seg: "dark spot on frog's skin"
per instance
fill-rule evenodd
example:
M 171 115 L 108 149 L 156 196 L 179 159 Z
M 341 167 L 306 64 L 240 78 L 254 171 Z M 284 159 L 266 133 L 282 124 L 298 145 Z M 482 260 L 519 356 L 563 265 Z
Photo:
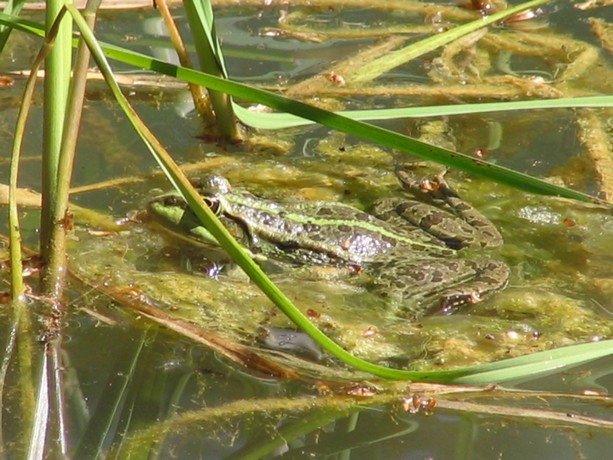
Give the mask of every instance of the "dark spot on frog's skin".
M 309 232 L 317 232 L 320 230 L 320 226 L 316 224 L 308 223 L 307 223 L 303 225 L 303 227 L 304 231 Z
M 397 246 L 398 242 L 397 240 L 387 237 L 386 237 L 379 238 L 383 244 L 379 245 L 380 248 L 393 248 Z
M 265 212 L 261 214 L 262 220 L 262 222 L 266 225 L 270 225 L 274 224 L 275 220 L 273 216 L 269 213 L 265 213 Z
M 322 207 L 317 211 L 317 215 L 320 216 L 326 216 L 333 215 L 334 213 L 331 208 Z
M 396 215 L 391 209 L 390 211 L 382 212 L 377 212 L 376 215 L 379 220 L 385 221 L 389 221 L 390 217 L 392 217 Z M 360 220 L 365 221 L 368 219 L 366 219 L 362 216 L 358 216 L 357 219 Z
M 398 289 L 403 289 L 407 286 L 405 284 L 402 280 L 398 279 L 393 282 L 394 287 Z
M 459 264 L 455 262 L 449 261 L 447 263 L 447 268 L 452 272 L 458 272 L 460 269 Z
M 356 213 L 355 217 L 357 220 L 369 222 L 371 220 L 371 216 L 369 214 L 363 213 Z
M 288 241 L 286 242 L 281 243 L 278 245 L 281 250 L 299 249 L 298 248 L 300 247 L 298 243 L 299 242 L 292 241 Z
M 444 216 L 440 213 L 432 213 L 425 217 L 424 218 L 421 223 L 425 226 L 427 227 L 431 227 L 442 223 L 444 219 Z
M 444 242 L 447 247 L 453 250 L 459 250 L 466 246 L 466 241 L 464 241 L 453 239 L 443 239 L 442 241 Z
M 443 281 L 443 273 L 437 270 L 432 272 L 430 281 L 436 283 Z
M 351 232 L 351 227 L 347 225 L 343 224 L 342 224 L 338 226 L 338 230 L 343 233 L 346 233 Z

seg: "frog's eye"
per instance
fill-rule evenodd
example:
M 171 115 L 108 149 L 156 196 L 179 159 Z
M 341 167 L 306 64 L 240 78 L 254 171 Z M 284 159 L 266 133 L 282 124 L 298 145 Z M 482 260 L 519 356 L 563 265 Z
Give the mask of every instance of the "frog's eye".
M 203 200 L 208 207 L 218 216 L 221 212 L 221 208 L 219 200 L 214 196 L 212 195 L 207 194 L 203 194 L 202 196 Z
M 181 196 L 175 195 L 168 195 L 160 198 L 155 199 L 156 202 L 161 202 L 164 207 L 177 207 L 185 209 L 186 205 L 185 200 Z

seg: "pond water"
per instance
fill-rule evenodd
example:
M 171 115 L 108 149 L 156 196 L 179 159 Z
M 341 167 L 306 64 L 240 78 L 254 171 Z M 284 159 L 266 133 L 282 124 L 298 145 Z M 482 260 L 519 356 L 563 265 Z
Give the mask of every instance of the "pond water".
M 150 199 L 169 189 L 147 151 L 99 81 L 90 82 L 74 176 L 72 203 L 116 220 L 132 217 L 121 232 L 99 234 L 102 223 L 77 208 L 69 251 L 72 279 L 63 332 L 66 434 L 73 458 L 328 458 L 332 459 L 411 458 L 604 458 L 612 440 L 611 399 L 613 357 L 535 379 L 508 381 L 509 390 L 384 382 L 350 370 L 312 347 L 289 353 L 261 346 L 262 331 L 292 326 L 217 250 L 196 248 L 158 231 L 142 212 Z M 610 35 L 604 8 L 581 10 L 565 2 L 548 3 L 539 19 L 493 29 L 456 49 L 432 52 L 395 68 L 365 86 L 350 83 L 371 48 L 379 55 L 436 31 L 477 17 L 480 13 L 445 3 L 393 2 L 376 7 L 367 2 L 347 0 L 331 6 L 324 2 L 216 2 L 217 25 L 230 75 L 330 109 L 378 108 L 604 94 L 613 94 Z M 274 278 L 301 310 L 337 342 L 359 357 L 389 367 L 428 370 L 462 367 L 612 337 L 613 315 L 613 216 L 607 208 L 555 198 L 531 195 L 454 171 L 445 176 L 459 195 L 482 212 L 499 230 L 506 244 L 487 253 L 510 266 L 509 286 L 450 316 L 421 314 L 395 306 L 347 278 L 302 279 L 296 273 L 273 267 Z M 162 143 L 194 178 L 212 173 L 225 175 L 235 187 L 284 202 L 315 200 L 342 202 L 366 211 L 378 197 L 407 197 L 394 175 L 395 166 L 408 160 L 404 155 L 316 125 L 248 136 L 251 142 L 225 147 L 209 142 L 183 88 L 115 63 L 124 78 L 126 95 Z M 611 109 L 558 109 L 396 120 L 377 124 L 464 153 L 482 152 L 486 160 L 592 194 L 612 199 Z M 174 61 L 155 10 L 101 12 L 97 28 L 99 39 Z M 7 458 L 24 449 L 23 430 L 29 417 L 23 413 L 18 363 L 5 361 L 2 452 Z M 37 98 L 24 144 L 19 186 L 39 190 L 42 109 Z M 0 89 L 1 162 L 8 165 L 14 123 L 25 79 L 15 76 L 14 85 Z M 40 43 L 16 33 L 0 58 L 1 73 L 27 69 Z M 46 303 L 31 298 L 33 354 L 39 359 Z M 34 207 L 22 211 L 25 242 L 35 248 L 39 213 Z M 258 370 L 251 354 L 238 365 L 227 352 L 236 344 L 244 354 L 255 352 L 283 376 L 274 377 L 272 367 Z M 0 338 L 9 343 L 12 312 L 2 310 Z M 55 436 L 46 440 L 48 458 L 60 452 Z M 181 10 L 173 10 L 183 33 L 188 29 Z M 0 169 L 0 179 L 6 184 L 8 167 Z M 8 275 L 2 271 L 3 289 L 8 289 Z M 348 81 L 344 86 L 330 72 Z

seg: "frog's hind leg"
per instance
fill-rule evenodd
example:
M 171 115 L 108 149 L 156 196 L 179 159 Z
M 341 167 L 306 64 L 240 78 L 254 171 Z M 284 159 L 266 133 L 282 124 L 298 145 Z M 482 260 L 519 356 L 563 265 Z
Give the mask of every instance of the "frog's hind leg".
M 415 196 L 432 202 L 432 204 L 441 208 L 437 214 L 427 205 L 407 207 L 398 213 L 408 221 L 446 242 L 448 246 L 457 249 L 470 246 L 475 247 L 487 247 L 491 248 L 501 246 L 504 241 L 497 228 L 490 221 L 471 205 L 460 198 L 444 179 L 445 171 L 441 172 L 430 179 L 419 179 L 416 175 L 413 167 L 405 165 L 397 167 L 396 172 L 397 176 L 404 188 L 411 191 Z
M 370 278 L 376 290 L 383 296 L 389 299 L 392 304 L 405 306 L 416 313 L 452 314 L 465 304 L 479 302 L 486 295 L 504 287 L 509 276 L 509 268 L 504 262 L 492 259 L 471 260 L 467 259 L 435 259 L 431 260 L 419 260 L 410 262 L 398 260 L 371 267 L 377 275 Z
M 446 315 L 454 313 L 463 305 L 469 303 L 476 303 L 482 300 L 484 296 L 490 293 L 504 288 L 507 283 L 509 277 L 510 271 L 509 267 L 503 262 L 495 259 L 486 259 L 482 260 L 464 261 L 471 265 L 476 276 L 469 282 L 454 287 L 445 291 L 441 294 L 440 301 L 433 313 L 445 314 Z

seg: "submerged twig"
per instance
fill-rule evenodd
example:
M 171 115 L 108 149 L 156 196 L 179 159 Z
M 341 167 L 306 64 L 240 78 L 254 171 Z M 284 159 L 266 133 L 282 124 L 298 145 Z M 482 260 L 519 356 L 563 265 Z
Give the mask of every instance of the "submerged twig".
M 119 231 L 123 228 L 116 223 L 112 217 L 106 214 L 87 208 L 79 206 L 73 203 L 69 203 L 69 208 L 79 222 L 84 224 L 111 231 Z M 18 188 L 15 193 L 16 201 L 19 206 L 35 208 L 40 208 L 41 204 L 41 195 L 29 189 Z M 8 203 L 8 186 L 0 183 L 0 205 Z
M 613 24 L 607 22 L 601 19 L 593 18 L 588 18 L 591 30 L 601 43 L 602 47 L 607 50 L 611 54 L 613 54 Z
M 390 37 L 375 45 L 333 64 L 333 65 L 315 76 L 301 81 L 289 87 L 284 93 L 286 97 L 319 96 L 330 88 L 337 88 L 342 85 L 335 85 L 331 82 L 329 77 L 332 72 L 342 76 L 357 72 L 361 67 L 376 58 L 389 52 L 406 41 L 405 37 Z
M 581 143 L 595 168 L 604 198 L 610 200 L 613 198 L 613 146 L 611 143 L 611 127 L 606 124 L 602 117 L 599 116 L 592 110 L 585 109 L 578 112 L 577 122 L 579 129 L 578 136 Z

